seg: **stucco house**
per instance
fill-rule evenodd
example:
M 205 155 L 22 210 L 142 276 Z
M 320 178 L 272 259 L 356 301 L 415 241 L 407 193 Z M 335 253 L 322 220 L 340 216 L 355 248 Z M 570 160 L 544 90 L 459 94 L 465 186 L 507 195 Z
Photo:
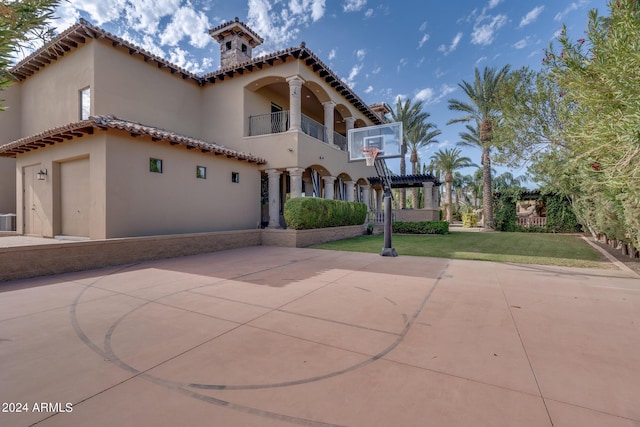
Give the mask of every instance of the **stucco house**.
M 15 209 L 18 234 L 50 237 L 64 235 L 98 239 L 165 234 L 280 227 L 282 206 L 288 197 L 310 196 L 379 203 L 381 192 L 375 198 L 367 178 L 373 171 L 363 163 L 348 163 L 346 136 L 350 128 L 381 124 L 386 104 L 367 105 L 303 44 L 254 59 L 251 51 L 264 40 L 238 18 L 210 30 L 210 34 L 220 45 L 221 69 L 199 77 L 83 20 L 61 33 L 49 44 L 30 55 L 10 70 L 17 82 L 1 94 L 8 111 L 0 112 L 0 181 L 17 190 L 12 196 L 0 195 L 0 209 Z

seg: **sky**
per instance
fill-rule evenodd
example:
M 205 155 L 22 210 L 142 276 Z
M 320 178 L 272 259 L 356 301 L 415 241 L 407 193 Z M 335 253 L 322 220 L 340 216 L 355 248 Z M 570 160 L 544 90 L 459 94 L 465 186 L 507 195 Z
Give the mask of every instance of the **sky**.
M 464 124 L 447 125 L 448 120 L 461 115 L 448 109 L 448 99 L 468 100 L 458 85 L 464 81 L 473 82 L 475 69 L 528 66 L 539 70 L 544 51 L 556 38 L 563 24 L 572 40 L 584 37 L 590 9 L 598 9 L 601 15 L 608 15 L 607 0 L 453 0 L 447 1 L 423 0 L 142 0 L 66 0 L 58 9 L 54 24 L 58 31 L 64 30 L 81 18 L 197 74 L 205 74 L 219 69 L 219 46 L 208 34 L 208 30 L 237 17 L 265 39 L 264 44 L 254 50 L 254 57 L 289 47 L 299 46 L 302 41 L 368 104 L 384 102 L 393 108 L 398 99 L 422 100 L 430 119 L 442 132 L 437 142 L 420 151 L 421 163 L 428 163 L 430 157 L 439 149 L 455 147 Z M 480 164 L 480 150 L 465 148 L 463 154 Z M 516 177 L 526 173 L 526 168 L 511 171 Z M 497 173 L 507 171 L 497 166 Z

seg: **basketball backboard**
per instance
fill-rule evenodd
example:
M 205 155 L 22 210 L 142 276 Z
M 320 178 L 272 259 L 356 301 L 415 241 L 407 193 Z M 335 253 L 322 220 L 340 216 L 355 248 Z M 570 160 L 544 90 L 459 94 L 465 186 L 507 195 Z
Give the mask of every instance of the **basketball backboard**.
M 348 142 L 349 162 L 361 161 L 365 161 L 365 154 L 362 149 L 369 150 L 375 148 L 379 150 L 376 158 L 384 159 L 401 157 L 401 148 L 403 131 L 401 122 L 397 122 L 361 128 L 356 128 L 348 130 Z

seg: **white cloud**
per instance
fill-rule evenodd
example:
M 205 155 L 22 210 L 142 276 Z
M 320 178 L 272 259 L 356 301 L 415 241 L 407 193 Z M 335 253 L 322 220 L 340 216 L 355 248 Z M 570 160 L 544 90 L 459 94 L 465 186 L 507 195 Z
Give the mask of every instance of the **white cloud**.
M 572 3 L 566 8 L 561 12 L 555 15 L 554 20 L 560 22 L 564 20 L 566 16 L 572 12 L 577 10 L 587 5 L 590 2 L 587 0 L 579 0 L 579 2 L 574 2 Z
M 406 58 L 401 58 L 397 66 L 397 71 L 399 72 L 401 68 L 402 68 L 407 65 L 408 61 L 408 59 Z
M 370 8 L 365 12 L 365 17 L 367 18 L 371 18 L 373 16 L 374 10 Z
M 399 101 L 404 101 L 407 97 L 407 95 L 405 94 L 397 94 L 394 98 L 394 104 L 398 102 Z
M 168 60 L 172 63 L 181 67 L 194 73 L 203 73 L 212 69 L 212 59 L 208 57 L 203 58 L 201 62 L 198 62 L 197 58 L 196 58 L 188 52 L 178 47 L 176 47 L 170 50 Z
M 422 101 L 428 104 L 432 99 L 434 95 L 434 90 L 431 88 L 425 88 L 420 90 L 416 93 L 414 97 L 416 101 Z
M 485 56 L 481 56 L 483 57 L 478 58 L 475 63 L 476 66 L 480 64 L 482 62 L 487 60 L 488 58 Z
M 423 22 L 419 28 L 419 30 L 420 32 L 424 32 L 426 30 L 427 26 L 427 21 L 426 21 L 424 22 Z
M 522 28 L 536 21 L 541 12 L 544 10 L 544 6 L 538 6 L 530 11 L 522 18 L 518 27 L 518 28 Z
M 502 14 L 494 16 L 482 14 L 477 18 L 471 37 L 471 43 L 478 45 L 490 45 L 494 40 L 496 31 L 503 27 L 507 22 L 507 16 Z
M 445 55 L 447 55 L 455 50 L 456 50 L 457 47 L 462 38 L 463 34 L 464 33 L 460 32 L 456 34 L 456 35 L 449 46 L 447 46 L 443 44 L 438 47 L 438 51 L 442 52 Z
M 494 8 L 502 2 L 504 0 L 490 0 L 488 5 L 487 8 L 488 9 L 492 9 Z
M 208 30 L 211 26 L 206 16 L 202 12 L 198 13 L 194 11 L 191 7 L 184 6 L 177 10 L 173 16 L 171 21 L 160 35 L 160 42 L 164 45 L 174 46 L 184 38 L 189 38 L 189 42 L 193 47 L 202 48 L 212 41 L 211 37 L 208 34 Z
M 367 1 L 368 0 L 348 0 L 344 2 L 343 7 L 343 11 L 346 12 L 354 12 L 359 11 L 366 5 Z
M 381 67 L 379 66 L 375 68 L 370 72 L 375 75 L 380 73 L 381 69 Z
M 524 48 L 528 46 L 529 44 L 529 37 L 525 37 L 525 38 L 520 40 L 513 45 L 513 47 L 519 50 Z
M 420 41 L 419 40 L 418 49 L 422 48 L 423 45 L 429 40 L 430 36 L 429 34 L 424 34 Z
M 299 35 L 300 29 L 323 18 L 326 10 L 326 0 L 289 0 L 288 2 L 263 0 L 248 0 L 248 15 L 247 24 L 266 39 L 264 44 L 255 55 L 259 55 L 263 51 L 269 52 L 284 48 Z
M 135 1 L 128 1 L 125 10 L 128 24 L 136 30 L 149 34 L 156 34 L 162 17 L 173 15 L 180 7 L 181 0 L 137 0 Z
M 371 85 L 367 87 L 364 91 L 365 94 L 367 94 L 371 93 L 374 89 Z
M 313 22 L 317 21 L 323 17 L 326 7 L 326 0 L 289 0 L 289 9 L 293 15 L 301 15 L 309 13 Z
M 333 60 L 336 56 L 336 49 L 331 49 L 331 50 L 328 55 L 328 59 L 331 60 Z
M 422 101 L 426 105 L 435 104 L 441 101 L 451 93 L 457 90 L 456 86 L 451 86 L 444 84 L 437 90 L 428 87 L 417 91 L 414 98 L 418 101 Z
M 557 30 L 552 34 L 552 40 L 554 40 L 561 36 L 563 32 L 563 29 L 561 28 Z
M 80 15 L 80 14 L 76 7 L 69 1 L 64 1 L 59 3 L 58 7 L 56 9 L 55 15 L 57 18 L 52 23 L 55 28 L 56 32 L 61 32 L 76 23 Z
M 349 87 L 353 89 L 354 88 L 356 84 L 355 79 L 359 74 L 363 67 L 363 65 L 362 64 L 358 64 L 353 66 L 348 77 L 342 80 L 346 83 Z
M 99 25 L 119 19 L 126 6 L 127 0 L 69 0 L 69 6 L 79 11 L 87 12 L 92 23 Z M 71 13 L 69 9 L 65 8 L 58 8 L 57 11 L 65 13 Z M 78 16 L 77 12 L 73 15 Z
M 365 58 L 366 54 L 366 50 L 364 49 L 360 49 L 356 51 L 356 55 L 358 60 L 361 61 Z

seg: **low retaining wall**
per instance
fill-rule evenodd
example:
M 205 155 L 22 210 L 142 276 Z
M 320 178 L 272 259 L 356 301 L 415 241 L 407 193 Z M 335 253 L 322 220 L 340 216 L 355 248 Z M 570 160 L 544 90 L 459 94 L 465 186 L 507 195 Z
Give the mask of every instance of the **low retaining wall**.
M 261 229 L 241 231 L 217 232 L 162 236 L 156 236 L 72 242 L 53 244 L 0 248 L 0 281 L 19 279 L 70 272 L 145 261 L 204 253 L 250 246 L 261 245 Z
M 0 248 L 0 281 L 5 281 L 86 270 L 165 258 L 170 258 L 259 245 L 291 247 L 304 247 L 335 240 L 339 240 L 364 234 L 366 226 L 355 226 L 327 228 L 309 230 L 275 229 L 231 231 L 160 236 L 139 237 L 54 243 L 43 245 L 19 246 L 7 248 Z
M 331 241 L 340 240 L 365 234 L 365 225 L 354 225 L 356 226 L 334 227 L 305 230 L 281 229 L 266 229 L 262 230 L 262 245 L 267 246 L 296 247 L 300 248 Z

